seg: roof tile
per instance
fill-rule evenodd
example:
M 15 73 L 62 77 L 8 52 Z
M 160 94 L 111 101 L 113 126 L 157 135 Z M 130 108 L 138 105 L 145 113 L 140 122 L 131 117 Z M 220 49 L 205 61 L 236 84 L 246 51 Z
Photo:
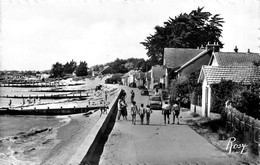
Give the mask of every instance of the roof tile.
M 259 61 L 260 59 L 260 55 L 256 53 L 245 53 L 227 52 L 218 52 L 214 54 L 219 65 L 220 66 L 230 66 L 234 65 L 239 66 L 253 66 L 253 61 Z
M 259 80 L 260 78 L 260 69 L 259 67 L 251 66 L 203 66 L 202 69 L 202 71 L 206 79 L 208 85 L 209 84 L 215 84 L 221 82 L 221 79 L 230 80 L 234 81 L 239 83 L 240 82 L 244 84 L 249 84 L 253 81 Z

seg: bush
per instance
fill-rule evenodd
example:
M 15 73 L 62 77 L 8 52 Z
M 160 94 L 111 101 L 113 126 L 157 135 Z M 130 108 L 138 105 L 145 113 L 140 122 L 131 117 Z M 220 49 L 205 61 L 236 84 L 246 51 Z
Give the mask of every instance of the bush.
M 240 111 L 241 112 L 246 114 L 250 116 L 255 118 L 260 119 L 260 112 L 259 114 L 260 106 L 260 99 L 258 94 L 249 90 L 243 90 L 242 92 L 237 94 L 237 95 L 233 97 L 232 102 L 233 107 Z
M 190 104 L 191 100 L 195 105 L 201 104 L 198 102 L 201 100 L 202 90 L 202 85 L 199 83 L 197 83 L 197 78 L 199 77 L 200 71 L 201 70 L 197 70 L 190 74 L 190 76 L 186 77 L 178 77 L 178 78 L 173 80 L 171 83 L 170 91 L 171 103 L 175 100 L 179 100 L 181 106 L 188 108 L 190 108 Z
M 236 93 L 241 86 L 237 83 L 234 82 L 230 80 L 220 80 L 222 81 L 218 84 L 213 84 L 212 87 L 212 99 L 211 103 L 212 107 L 211 112 L 219 113 L 220 115 L 221 111 L 225 108 L 225 102 L 228 100 L 232 100 L 233 95 Z
M 232 106 L 241 112 L 246 114 L 252 117 L 260 119 L 260 111 L 259 113 L 260 108 L 259 87 L 260 83 L 258 82 L 251 83 L 251 85 L 247 86 L 243 86 L 242 84 L 236 83 L 230 80 L 223 80 L 218 84 L 216 84 L 212 85 L 212 107 L 211 111 L 213 112 L 220 113 L 225 107 L 225 103 L 227 100 L 231 100 L 232 104 Z
M 185 77 L 180 77 L 176 79 L 174 79 L 171 83 L 171 90 L 170 88 L 171 101 L 170 99 L 171 105 L 174 101 L 178 101 L 182 107 L 187 107 L 188 109 L 190 105 L 190 101 L 189 99 L 190 95 L 189 80 Z
M 105 83 L 110 84 L 120 83 L 121 81 L 121 76 L 123 75 L 119 74 L 114 74 L 112 77 L 105 80 Z

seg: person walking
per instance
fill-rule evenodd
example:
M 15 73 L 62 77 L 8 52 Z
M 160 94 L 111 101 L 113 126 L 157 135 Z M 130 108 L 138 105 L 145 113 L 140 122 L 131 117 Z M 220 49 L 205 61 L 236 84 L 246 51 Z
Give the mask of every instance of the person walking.
M 175 122 L 175 117 L 177 120 L 177 124 L 179 124 L 179 120 L 180 108 L 179 104 L 176 102 L 175 102 L 172 108 L 173 116 L 173 123 L 172 124 L 176 123 Z
M 124 99 L 122 99 L 121 104 L 122 108 L 121 113 L 123 117 L 123 119 L 127 120 L 127 105 Z
M 171 111 L 170 113 L 171 107 L 170 109 L 170 104 L 168 104 L 168 101 L 166 101 L 162 108 L 162 113 L 164 116 L 164 124 L 166 124 L 166 117 L 168 120 L 168 124 L 170 124 L 170 118 L 169 118 Z
M 22 106 L 22 108 L 25 104 L 25 99 L 23 97 Z
M 107 91 L 105 91 L 105 103 L 107 103 Z
M 123 100 L 125 100 L 127 96 L 125 90 L 122 90 L 122 96 Z
M 135 125 L 136 123 L 136 116 L 138 108 L 136 105 L 136 103 L 137 102 L 133 101 L 131 107 L 132 123 L 133 124 Z
M 122 100 L 123 99 L 119 98 L 117 106 L 118 108 L 118 115 L 117 120 L 120 120 L 120 118 L 122 114 L 121 115 L 122 107 L 122 103 L 121 105 Z
M 135 94 L 133 90 L 129 93 L 131 93 L 131 102 L 135 101 L 134 100 Z
M 159 95 L 159 91 L 157 86 L 155 90 L 155 95 Z
M 149 125 L 150 121 L 150 116 L 152 112 L 151 108 L 150 110 L 150 105 L 147 105 L 146 108 L 145 112 L 146 114 L 146 124 Z
M 139 109 L 139 114 L 141 121 L 141 125 L 143 125 L 143 122 L 145 113 L 145 109 L 143 104 L 141 104 L 141 107 Z
M 11 98 L 8 105 L 9 105 L 9 108 L 11 108 L 12 102 Z

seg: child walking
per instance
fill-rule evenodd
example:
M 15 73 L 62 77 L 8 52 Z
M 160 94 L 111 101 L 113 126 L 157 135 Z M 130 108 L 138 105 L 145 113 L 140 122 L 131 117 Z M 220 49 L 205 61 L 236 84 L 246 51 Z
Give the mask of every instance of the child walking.
M 180 107 L 178 103 L 179 102 L 175 102 L 172 109 L 173 113 L 173 123 L 172 124 L 176 123 L 175 122 L 175 116 L 177 119 L 177 124 L 179 124 L 179 117 L 180 111 Z
M 137 102 L 133 101 L 131 107 L 132 123 L 133 124 L 135 125 L 136 123 L 136 116 L 138 108 L 137 109 L 136 103 Z
M 152 112 L 152 110 L 151 110 L 149 105 L 147 105 L 146 108 L 146 124 L 149 125 L 150 121 L 150 115 Z
M 141 107 L 139 109 L 139 113 L 141 121 L 141 125 L 143 125 L 143 122 L 145 113 L 145 109 L 143 104 L 141 104 Z

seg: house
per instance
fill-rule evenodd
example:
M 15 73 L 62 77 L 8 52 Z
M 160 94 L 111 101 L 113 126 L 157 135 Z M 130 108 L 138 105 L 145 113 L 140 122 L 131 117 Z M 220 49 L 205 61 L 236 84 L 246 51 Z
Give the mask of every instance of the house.
M 124 85 L 128 86 L 129 84 L 128 83 L 129 73 L 125 73 L 121 78 L 121 80 L 123 84 Z
M 114 74 L 115 73 L 114 69 L 113 69 L 109 66 L 104 66 L 103 70 L 101 71 L 100 72 L 101 75 L 110 74 Z
M 135 78 L 136 74 L 135 76 L 135 70 L 131 70 L 127 73 L 129 73 L 128 84 L 129 85 L 136 82 L 134 81 L 136 80 Z
M 251 68 L 249 67 L 254 68 L 253 61 L 260 61 L 260 55 L 257 53 L 251 53 L 248 49 L 247 53 L 242 52 L 238 52 L 237 46 L 234 50 L 236 51 L 234 52 L 213 52 L 211 58 L 209 62 L 209 66 L 213 67 L 210 69 L 204 69 L 208 67 L 204 66 L 203 66 L 201 70 L 199 80 L 200 81 L 197 81 L 202 83 L 202 102 L 201 106 L 199 106 L 191 105 L 191 110 L 196 112 L 203 116 L 208 116 L 210 111 L 211 92 L 210 85 L 216 83 L 218 83 L 218 81 L 214 82 L 210 81 L 211 82 L 205 82 L 201 79 L 203 79 L 204 72 L 210 72 L 214 73 L 218 71 L 221 71 L 217 68 L 219 67 L 223 69 L 220 70 L 224 70 L 222 67 L 233 67 L 233 69 L 236 67 L 240 67 Z M 232 80 L 236 82 L 240 82 L 239 76 L 241 76 L 241 75 L 237 73 L 238 78 L 234 79 L 234 74 L 233 77 L 228 77 L 227 73 L 223 73 L 223 75 L 218 74 L 219 77 L 220 75 L 220 79 L 224 78 L 228 80 Z M 208 71 L 206 70 L 211 70 L 214 69 L 217 71 Z M 248 73 L 248 76 L 250 76 L 250 73 Z M 245 75 L 241 77 L 245 78 Z M 246 81 L 247 77 L 244 81 L 245 83 Z M 234 72 L 236 71 L 231 71 Z
M 142 72 L 138 70 L 130 70 L 130 71 L 126 73 L 123 75 L 121 80 L 122 80 L 123 85 L 127 85 L 128 86 L 132 83 L 136 83 L 136 86 L 143 85 L 144 85 L 145 79 L 144 81 L 145 77 L 144 78 L 145 74 Z
M 151 70 L 145 73 L 145 84 L 144 84 L 147 89 L 151 89 Z
M 181 48 L 164 48 L 164 54 L 163 65 L 165 68 L 165 88 L 168 88 L 171 75 L 172 70 L 176 70 L 199 54 L 206 50 L 204 49 L 199 49 Z
M 253 61 L 258 61 L 260 60 L 260 56 L 258 53 L 254 53 L 246 52 L 248 53 L 232 52 L 216 52 L 215 54 L 214 52 L 209 62 L 209 65 L 214 66 L 253 66 Z
M 184 64 L 178 69 L 173 72 L 179 77 L 183 76 L 186 77 L 190 76 L 192 72 L 200 71 L 201 67 L 208 64 L 212 56 L 212 49 L 206 49 L 200 53 L 190 60 L 188 61 Z
M 213 84 L 215 84 L 220 83 L 222 79 L 228 80 L 232 80 L 232 81 L 241 83 L 245 85 L 249 85 L 252 81 L 257 80 L 260 78 L 260 68 L 255 66 L 203 66 L 201 70 L 200 75 L 198 81 L 200 83 L 202 83 L 202 104 L 201 111 L 198 113 L 203 116 L 208 117 L 210 116 L 211 104 L 211 88 Z
M 164 51 L 164 58 L 163 65 L 166 69 L 165 78 L 165 86 L 167 89 L 170 80 L 168 79 L 178 76 L 178 77 L 183 76 L 189 76 L 192 72 L 200 70 L 202 65 L 207 65 L 209 62 L 212 56 L 212 52 L 218 52 L 220 48 L 220 44 L 219 46 L 217 42 L 212 44 L 208 43 L 206 46 L 206 49 L 202 48 L 203 49 L 180 48 L 165 48 Z
M 141 72 L 143 71 L 138 71 L 136 74 L 136 83 L 137 87 L 142 86 L 144 86 L 145 82 L 145 73 Z
M 92 70 L 92 77 L 94 77 L 99 76 L 99 72 L 97 71 Z
M 162 77 L 164 77 L 165 73 L 165 69 L 164 67 L 159 65 L 154 65 L 156 66 L 152 66 L 151 71 L 151 78 L 150 89 L 154 89 L 155 84 L 156 85 L 159 85 Z
M 40 74 L 40 80 L 42 80 L 42 81 L 49 78 L 50 76 L 50 74 Z

